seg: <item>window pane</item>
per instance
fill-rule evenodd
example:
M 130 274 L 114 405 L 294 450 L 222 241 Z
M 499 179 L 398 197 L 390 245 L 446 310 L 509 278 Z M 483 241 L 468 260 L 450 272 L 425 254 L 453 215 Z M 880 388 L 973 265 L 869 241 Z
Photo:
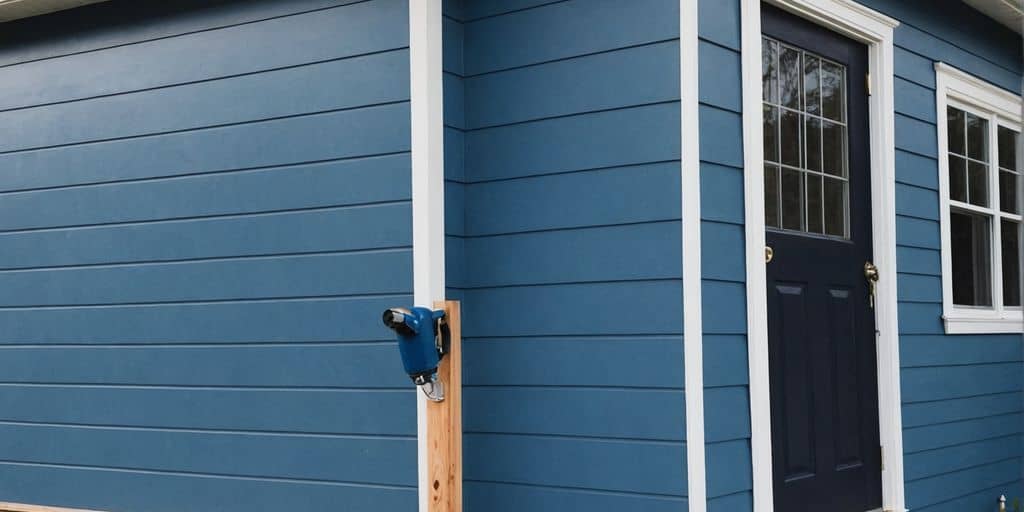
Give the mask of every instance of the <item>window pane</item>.
M 822 177 L 820 176 L 808 173 L 806 177 L 807 213 L 807 228 L 808 232 L 823 234 L 823 211 L 822 188 Z
M 965 126 L 965 112 L 950 106 L 947 110 L 948 148 L 949 152 L 955 153 L 961 155 L 966 155 L 966 150 L 965 145 L 966 141 Z
M 962 202 L 967 202 L 967 180 L 966 159 L 952 155 L 949 155 L 949 169 L 950 199 Z
M 765 105 L 763 108 L 763 118 L 764 158 L 766 161 L 779 162 L 778 135 L 778 108 Z
M 967 112 L 967 154 L 970 158 L 986 162 L 988 161 L 988 149 L 987 138 L 988 132 L 988 121 Z
M 777 68 L 778 50 L 778 44 L 774 41 L 764 39 L 762 48 L 763 92 L 763 100 L 768 102 L 777 103 L 778 87 L 778 72 Z
M 988 184 L 987 179 L 988 169 L 986 164 L 973 161 L 968 161 L 968 199 L 970 203 L 979 206 L 987 207 L 989 205 L 988 196 Z
M 1020 205 L 1017 199 L 1017 175 L 1009 171 L 999 171 L 999 209 L 1008 213 L 1020 213 Z
M 809 113 L 820 115 L 821 109 L 821 100 L 819 83 L 820 77 L 820 60 L 805 53 L 804 58 L 805 106 L 805 111 Z
M 824 172 L 839 176 L 846 176 L 845 167 L 846 159 L 845 150 L 846 146 L 845 131 L 845 127 L 841 125 L 823 120 L 823 141 L 823 164 Z
M 808 116 L 806 119 L 805 131 L 806 143 L 806 168 L 820 172 L 822 169 L 821 124 L 821 120 L 815 117 Z
M 781 121 L 781 163 L 796 167 L 801 167 L 801 146 L 800 133 L 801 115 L 797 113 L 787 110 L 782 110 Z
M 782 46 L 779 61 L 780 96 L 781 104 L 784 106 L 795 109 L 801 109 L 801 86 L 803 79 L 803 72 L 801 62 L 801 53 L 800 51 Z
M 764 173 L 765 207 L 765 220 L 766 226 L 780 228 L 779 213 L 779 167 L 771 165 L 766 165 Z
M 802 214 L 803 206 L 802 173 L 799 171 L 783 168 L 781 181 L 782 189 L 782 228 L 787 229 L 802 230 Z
M 822 113 L 824 117 L 838 121 L 844 121 L 845 101 L 844 67 L 823 61 L 821 73 L 821 83 Z
M 1018 142 L 1019 134 L 1008 128 L 1001 126 L 998 129 L 998 147 L 999 163 L 1000 167 L 1010 170 L 1018 170 Z
M 845 214 L 847 210 L 846 205 L 846 182 L 838 179 L 828 178 L 824 178 L 824 212 L 825 234 L 835 236 L 846 236 L 846 227 Z
M 1021 306 L 1020 239 L 1020 223 L 1003 219 L 1001 223 L 1002 227 L 1001 235 L 1002 255 L 1003 292 L 1004 304 L 1008 306 Z
M 992 302 L 990 285 L 991 281 L 990 258 L 990 219 L 980 215 L 958 211 L 950 212 L 953 300 L 956 305 L 979 306 L 991 306 Z

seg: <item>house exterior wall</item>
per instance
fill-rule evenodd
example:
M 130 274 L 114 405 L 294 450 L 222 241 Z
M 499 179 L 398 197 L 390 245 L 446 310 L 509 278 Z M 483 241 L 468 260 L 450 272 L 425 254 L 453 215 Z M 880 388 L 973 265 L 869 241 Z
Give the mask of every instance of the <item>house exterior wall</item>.
M 3 25 L 0 110 L 0 381 L 0 500 L 117 511 L 245 510 L 326 510 L 407 511 L 416 509 L 416 393 L 401 370 L 390 333 L 379 322 L 383 308 L 412 302 L 409 124 L 408 6 L 405 0 L 114 2 Z
M 910 510 L 971 512 L 992 510 L 997 496 L 1024 497 L 1024 414 L 1024 344 L 1020 335 L 945 335 L 942 323 L 937 143 L 936 120 L 944 121 L 945 113 L 936 113 L 934 62 L 939 60 L 1020 95 L 1022 62 L 1020 37 L 957 1 L 911 2 L 864 0 L 864 4 L 902 21 L 895 31 L 895 76 L 897 256 L 904 442 L 904 466 L 907 506 Z
M 683 376 L 680 197 L 679 0 L 485 1 L 449 2 L 446 21 L 446 130 L 449 288 L 463 300 L 465 510 L 511 511 L 604 510 L 685 511 L 687 487 Z

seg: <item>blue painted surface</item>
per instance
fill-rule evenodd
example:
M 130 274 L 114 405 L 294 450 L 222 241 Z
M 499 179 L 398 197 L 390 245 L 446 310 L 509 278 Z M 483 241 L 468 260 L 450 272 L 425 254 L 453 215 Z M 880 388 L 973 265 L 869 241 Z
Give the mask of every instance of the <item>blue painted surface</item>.
M 943 61 L 995 85 L 1019 93 L 1022 67 L 1020 37 L 958 2 L 906 2 L 891 0 L 864 0 L 866 4 L 902 21 L 895 33 L 896 172 L 898 282 L 906 496 L 909 509 L 933 512 L 983 512 L 995 509 L 994 502 L 1001 493 L 1011 498 L 1024 496 L 1024 418 L 1024 343 L 1019 335 L 945 335 L 940 319 L 942 302 L 938 215 L 939 211 L 936 119 L 944 119 L 944 113 L 935 113 L 935 61 Z
M 407 1 L 403 0 L 117 2 L 6 24 L 0 60 L 5 90 L 0 117 L 0 320 L 5 326 L 0 342 L 0 500 L 117 511 L 406 510 L 416 509 L 415 394 L 403 372 L 390 333 L 378 322 L 383 307 L 410 304 L 412 289 Z
M 745 289 L 742 120 L 741 115 L 740 12 L 738 0 L 703 0 L 699 2 L 700 132 L 702 235 L 702 262 L 704 327 L 705 419 L 708 510 L 750 510 L 752 506 L 752 473 L 749 443 L 750 429 L 746 327 L 746 296 Z
M 463 297 L 464 359 L 465 510 L 517 511 L 610 510 L 685 511 L 687 492 L 681 294 L 678 1 L 650 0 L 625 3 L 612 0 L 446 2 L 445 39 L 446 100 L 463 106 L 446 113 L 446 171 L 451 200 L 446 197 L 448 246 L 460 263 L 448 265 L 448 294 Z M 492 315 L 513 305 L 525 316 Z

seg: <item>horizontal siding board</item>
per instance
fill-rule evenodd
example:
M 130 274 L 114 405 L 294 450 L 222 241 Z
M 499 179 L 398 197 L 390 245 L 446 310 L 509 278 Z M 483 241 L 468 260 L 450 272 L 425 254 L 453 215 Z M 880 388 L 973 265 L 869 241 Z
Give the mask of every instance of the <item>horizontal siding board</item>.
M 937 154 L 937 134 L 936 127 L 933 123 L 929 123 L 901 114 L 897 112 L 895 116 L 896 148 L 910 151 L 917 154 L 935 158 Z
M 752 471 L 750 445 L 747 439 L 706 444 L 707 484 L 707 497 L 712 498 L 729 495 L 752 489 Z
M 0 191 L 6 191 L 180 175 L 281 165 L 403 152 L 409 151 L 409 105 L 404 103 L 240 125 L 106 142 L 0 155 L 0 165 L 5 170 L 0 176 Z
M 513 180 L 472 184 L 468 186 L 465 208 L 467 235 L 486 235 L 512 232 L 674 220 L 680 219 L 680 167 L 678 162 L 610 168 L 592 171 L 544 176 Z
M 961 497 L 979 489 L 986 489 L 1018 479 L 1020 475 L 1021 460 L 1019 457 L 992 464 L 988 464 L 938 476 L 907 483 L 908 507 L 914 509 Z
M 465 80 L 466 102 L 473 106 L 467 117 L 467 127 L 471 129 L 588 112 L 679 100 L 679 45 L 676 40 L 643 46 L 633 47 L 468 78 Z
M 100 96 L 247 73 L 404 47 L 408 44 L 406 0 L 375 0 L 301 15 L 278 18 L 255 24 L 245 24 L 173 38 L 168 38 L 24 64 L 0 69 L 0 78 L 6 85 L 6 94 L 0 102 L 0 108 L 7 109 Z M 201 51 L 211 47 L 218 51 Z
M 387 340 L 391 337 L 379 321 L 381 311 L 396 304 L 410 304 L 412 297 L 403 295 L 367 298 L 342 298 L 154 305 L 15 309 L 0 309 L 0 323 L 9 326 L 0 339 L 0 344 L 110 343 L 115 342 L 146 343 L 276 342 L 355 341 Z
M 898 215 L 902 215 L 924 219 L 939 221 L 939 213 L 938 209 L 939 201 L 938 192 L 930 189 L 897 183 L 895 186 L 896 200 L 896 210 Z
M 905 79 L 895 77 L 894 84 L 895 111 L 927 122 L 936 123 L 936 106 L 934 90 Z
M 686 489 L 685 444 L 680 442 L 645 442 L 593 439 L 579 439 L 465 433 L 464 438 L 465 474 L 476 480 L 641 493 L 683 496 Z
M 680 112 L 678 103 L 668 103 L 546 120 L 475 131 L 466 134 L 466 165 L 474 180 L 498 179 L 674 160 L 680 159 Z
M 901 372 L 901 378 L 904 401 L 922 401 L 939 400 L 969 396 L 1017 391 L 1024 389 L 1024 382 L 1021 378 L 1023 365 L 1017 361 L 997 364 L 915 368 L 904 368 Z
M 704 358 L 703 364 L 704 372 L 704 383 L 706 388 L 713 387 L 744 386 L 749 383 L 747 338 L 741 335 L 723 335 L 705 334 L 703 346 Z
M 936 87 L 936 79 L 933 62 L 932 60 L 906 48 L 896 45 L 894 48 L 894 72 L 895 76 L 915 83 L 921 86 L 934 91 Z
M 156 386 L 372 387 L 401 388 L 408 386 L 408 379 L 404 374 L 393 341 L 376 343 L 349 343 L 326 345 L 264 345 L 258 344 L 189 346 L 185 345 L 165 346 L 128 345 L 112 346 L 6 347 L 0 349 L 0 374 L 6 383 L 46 383 Z
M 725 166 L 702 162 L 700 166 L 701 192 L 701 219 L 706 220 L 744 224 L 743 172 L 740 168 Z
M 699 2 L 698 17 L 698 33 L 701 38 L 738 51 L 740 47 L 741 26 L 740 2 L 736 0 L 704 0 Z
M 932 190 L 938 190 L 938 164 L 935 158 L 926 157 L 905 151 L 896 150 L 896 181 L 898 182 Z
M 327 390 L 222 388 L 55 385 L 2 385 L 0 389 L 0 402 L 3 412 L 0 421 L 11 423 L 42 423 L 141 428 L 382 436 L 412 436 L 416 435 L 415 391 L 411 386 L 385 390 L 347 389 Z M 407 461 L 415 460 L 413 452 L 405 455 Z
M 700 67 L 699 80 L 699 100 L 703 103 L 740 113 L 742 100 L 740 53 L 708 42 L 699 41 L 698 54 L 699 61 L 713 64 Z
M 6 44 L 0 50 L 0 66 L 9 66 L 28 61 L 54 58 L 66 55 L 93 51 L 156 39 L 185 36 L 191 33 L 205 31 L 358 2 L 363 0 L 294 0 L 287 2 L 272 0 L 251 0 L 243 2 L 228 0 L 183 0 L 171 4 L 163 2 L 135 2 L 122 0 L 102 3 L 83 9 L 52 13 L 44 17 L 31 17 L 5 25 Z M 40 36 L 42 32 L 56 27 L 61 28 L 57 33 Z
M 702 284 L 703 320 L 704 334 L 746 334 L 746 323 L 745 304 L 746 298 L 745 285 L 740 283 L 704 280 Z
M 707 162 L 739 168 L 743 167 L 742 145 L 736 142 L 742 140 L 742 120 L 740 114 L 705 105 L 701 105 L 699 109 L 700 123 L 700 132 L 705 135 L 700 138 L 700 158 L 703 162 Z
M 408 50 L 397 50 L 389 52 L 247 75 L 80 101 L 6 112 L 0 118 L 0 152 L 185 130 L 332 110 L 348 109 L 374 104 L 409 100 Z M 97 122 L 98 118 L 119 119 L 114 123 Z M 25 130 L 24 126 L 37 126 L 39 129 Z
M 493 512 L 520 512 L 526 510 L 533 512 L 558 512 L 577 509 L 598 512 L 622 510 L 628 510 L 632 512 L 676 512 L 687 509 L 688 504 L 685 498 L 673 496 L 648 495 L 538 486 L 467 480 L 464 485 L 464 501 L 466 510 L 478 510 L 483 509 Z
M 681 318 L 677 315 L 652 315 L 651 311 L 663 310 L 667 304 L 679 304 L 681 300 L 681 285 L 679 281 L 645 281 L 635 282 L 578 284 L 469 290 L 466 294 L 464 330 L 472 336 L 510 336 L 618 334 L 626 335 L 633 334 L 678 334 L 682 332 Z M 521 314 L 513 316 L 491 314 L 510 304 L 516 304 Z M 648 318 L 644 326 L 638 327 L 622 320 L 624 318 Z M 520 318 L 531 318 L 530 322 L 521 322 Z
M 681 229 L 678 221 L 646 224 L 520 234 L 465 240 L 465 247 L 469 277 L 466 282 L 467 287 L 487 287 L 491 286 L 661 279 L 679 279 L 681 274 Z
M 1024 439 L 1020 434 L 988 440 L 936 450 L 912 454 L 906 457 L 905 464 L 905 477 L 908 482 L 930 477 L 937 476 L 956 471 L 998 462 L 1013 457 L 1020 457 L 1024 448 Z
M 924 249 L 913 247 L 897 246 L 897 268 L 901 273 L 937 276 L 941 276 L 941 256 L 939 251 L 934 249 Z
M 244 512 L 256 509 L 273 510 L 328 510 L 343 502 L 351 512 L 371 512 L 381 510 L 413 510 L 417 505 L 417 489 L 388 486 L 374 486 L 265 479 L 254 479 L 102 469 L 77 466 L 70 467 L 15 464 L 0 461 L 0 491 L 5 499 L 17 502 L 80 507 L 102 510 L 143 510 L 157 512 L 210 509 L 225 512 Z
M 450 9 L 446 6 L 442 8 L 445 12 L 445 16 L 442 21 L 442 70 L 460 77 L 464 74 L 464 23 L 452 18 L 449 13 Z M 447 0 L 445 0 L 445 4 L 451 3 Z
M 31 270 L 0 273 L 0 286 L 8 292 L 0 297 L 0 307 L 95 305 L 104 304 L 138 304 L 170 302 L 217 301 L 275 298 L 343 296 L 358 296 L 372 294 L 412 294 L 412 250 L 405 249 L 370 253 L 285 256 L 239 260 L 171 263 L 160 265 L 134 265 L 64 269 L 41 272 Z
M 468 76 L 559 59 L 677 38 L 679 34 L 679 18 L 678 3 L 670 0 L 639 0 L 625 4 L 609 0 L 584 1 L 572 0 L 467 23 L 465 28 L 466 40 L 465 65 Z
M 1018 90 L 1020 85 L 1020 67 L 1018 62 L 1015 71 L 1001 66 L 972 53 L 913 26 L 903 25 L 894 33 L 896 45 L 907 48 L 913 48 L 915 52 L 937 61 L 944 61 L 993 83 L 1007 90 L 1012 91 Z M 1015 57 L 1020 60 L 1020 52 Z
M 900 301 L 942 303 L 942 286 L 941 279 L 936 276 L 927 276 L 912 274 L 897 274 L 897 281 L 898 297 Z
M 926 334 L 930 335 L 939 334 L 944 334 L 944 328 L 941 321 L 941 304 L 904 302 L 899 303 L 899 332 L 902 334 Z
M 685 441 L 685 410 L 682 390 L 621 389 L 481 387 L 470 386 L 465 389 L 463 409 L 467 412 L 462 426 L 466 432 L 576 436 L 646 440 Z M 643 422 L 635 421 L 642 416 Z
M 407 453 L 415 449 L 415 438 L 346 438 L 306 435 L 302 436 L 118 429 L 28 425 L 0 425 L 0 451 L 6 460 L 31 463 L 84 465 L 88 466 L 243 476 L 411 486 L 416 486 L 416 467 L 402 463 Z
M 0 231 L 162 220 L 343 206 L 411 200 L 410 161 L 408 153 L 395 155 L 236 172 L 207 174 L 144 181 L 0 194 Z
M 1024 414 L 1016 413 L 933 425 L 904 429 L 904 453 L 908 454 L 971 442 L 1017 434 L 1020 430 L 1021 421 L 1024 421 Z
M 1017 480 L 1007 482 L 960 497 L 936 504 L 916 508 L 915 510 L 931 512 L 961 512 L 967 510 L 989 510 L 992 506 L 994 496 L 1024 496 L 1024 480 Z M 1010 499 L 1008 506 L 1012 506 L 1013 501 Z
M 753 510 L 753 498 L 752 491 L 745 491 L 737 493 L 708 499 L 707 511 L 711 512 L 734 512 L 740 510 Z
M 941 247 L 940 241 L 939 224 L 938 220 L 922 219 L 897 215 L 896 222 L 896 228 L 898 245 L 921 248 L 939 250 Z
M 1018 392 L 1009 392 L 999 394 L 975 396 L 963 398 L 926 402 L 906 403 L 902 405 L 903 428 L 909 428 L 941 424 L 974 419 L 979 419 L 993 416 L 1000 417 L 1024 411 L 1024 396 Z
M 716 222 L 703 221 L 701 222 L 702 278 L 741 282 L 745 281 L 746 265 L 743 248 L 745 241 L 745 235 L 743 226 Z
M 58 266 L 130 263 L 150 263 L 181 260 L 242 257 L 319 252 L 370 250 L 380 248 L 399 248 L 411 246 L 411 204 L 405 202 L 383 205 L 217 218 L 178 220 L 166 222 L 8 233 L 0 233 L 0 269 L 36 268 Z M 202 244 L 188 242 L 200 236 L 204 238 Z
M 466 3 L 463 7 L 463 21 L 470 21 L 482 18 L 493 17 L 517 11 L 540 7 L 549 4 L 556 3 L 563 0 L 474 0 Z
M 684 381 L 682 343 L 680 336 L 624 337 L 588 338 L 541 338 L 467 339 L 464 343 L 463 384 L 470 386 L 600 386 L 682 389 Z
M 745 440 L 750 438 L 751 432 L 749 412 L 750 405 L 746 386 L 740 387 L 724 387 L 705 389 L 705 402 L 714 406 L 706 408 L 704 421 L 707 443 L 716 443 L 741 439 Z
M 940 336 L 902 336 L 901 341 L 900 363 L 903 368 L 923 366 L 964 365 L 1019 362 L 1024 361 L 1024 344 L 1019 337 L 1012 334 L 1002 335 Z

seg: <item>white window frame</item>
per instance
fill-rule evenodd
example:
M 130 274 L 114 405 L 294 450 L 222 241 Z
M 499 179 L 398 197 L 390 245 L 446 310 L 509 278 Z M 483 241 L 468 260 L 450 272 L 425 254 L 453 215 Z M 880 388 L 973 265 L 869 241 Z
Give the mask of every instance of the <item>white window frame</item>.
M 1021 133 L 1021 97 L 993 85 L 939 61 L 936 65 L 936 90 L 941 240 L 941 263 L 943 298 L 943 322 L 947 334 L 979 334 L 1020 333 L 1024 328 L 1024 314 L 1020 307 L 1005 307 L 1003 303 L 1000 218 L 1021 222 L 1021 215 L 1001 212 L 999 202 L 999 176 L 997 154 L 998 141 L 997 132 L 999 125 Z M 958 306 L 953 303 L 950 216 L 951 206 L 991 217 L 990 278 L 992 282 L 992 307 Z M 967 205 L 950 199 L 947 114 L 947 107 L 957 108 L 988 120 L 989 162 L 989 187 L 990 207 L 984 208 Z

